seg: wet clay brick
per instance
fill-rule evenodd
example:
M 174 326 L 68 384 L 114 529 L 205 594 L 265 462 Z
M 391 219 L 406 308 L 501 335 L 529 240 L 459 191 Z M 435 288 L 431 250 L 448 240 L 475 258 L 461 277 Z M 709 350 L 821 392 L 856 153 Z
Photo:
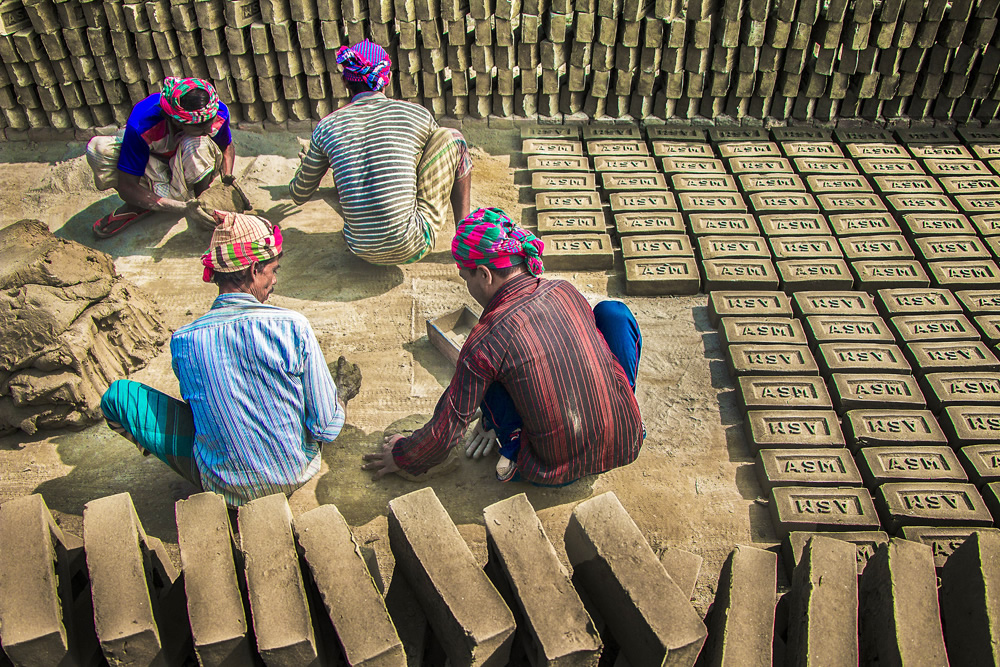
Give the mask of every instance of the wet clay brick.
M 699 254 L 702 260 L 728 258 L 770 258 L 771 254 L 767 243 L 763 237 L 737 236 L 699 236 L 698 240 Z
M 848 175 L 856 175 L 860 172 L 851 160 L 843 158 L 801 157 L 797 157 L 792 160 L 798 173 L 805 174 Z
M 618 139 L 639 140 L 642 138 L 639 128 L 633 125 L 588 125 L 583 127 L 583 137 L 585 140 L 596 139 Z
M 738 389 L 737 396 L 742 410 L 765 409 L 776 409 L 786 407 L 798 409 L 806 408 L 831 409 L 833 405 L 825 383 L 819 376 L 743 376 L 738 378 Z
M 920 261 L 909 259 L 898 259 L 896 260 L 854 260 L 850 262 L 851 269 L 855 276 L 857 288 L 867 292 L 872 293 L 888 288 L 925 288 L 930 285 L 930 281 Z
M 653 156 L 668 158 L 705 158 L 714 159 L 716 155 L 711 145 L 704 143 L 698 143 L 686 141 L 652 141 Z
M 756 459 L 756 472 L 762 488 L 768 494 L 772 488 L 779 486 L 808 486 L 837 487 L 858 486 L 862 485 L 862 477 L 849 450 L 845 448 L 809 448 L 805 449 L 763 449 L 758 452 Z
M 638 140 L 626 140 L 602 139 L 600 140 L 588 140 L 586 143 L 586 148 L 589 155 L 595 156 L 604 155 L 627 156 L 646 156 L 650 154 L 644 141 Z
M 991 444 L 1000 443 L 1000 406 L 994 405 L 964 405 L 944 407 L 941 414 L 941 423 L 953 447 L 958 447 L 977 444 Z
M 960 449 L 960 455 L 971 482 L 979 486 L 1000 481 L 1000 445 L 993 444 L 969 445 Z
M 714 142 L 738 142 L 761 141 L 765 142 L 769 140 L 768 132 L 764 128 L 758 127 L 731 126 L 729 127 L 712 127 L 708 130 L 710 139 Z
M 997 529 L 971 526 L 904 526 L 899 533 L 904 539 L 924 544 L 932 549 L 936 568 L 943 568 L 951 555 L 975 532 L 980 532 L 994 534 L 1000 534 Z
M 984 162 L 978 160 L 970 159 L 951 160 L 949 159 L 926 159 L 924 163 L 929 173 L 934 175 L 943 176 L 974 175 L 991 175 L 990 170 Z
M 889 213 L 850 213 L 829 215 L 829 223 L 835 235 L 842 236 L 900 233 L 899 226 Z
M 978 289 L 974 290 L 962 290 L 954 293 L 968 314 L 973 315 L 1000 314 L 1000 290 L 987 290 Z
M 575 126 L 567 125 L 528 125 L 520 127 L 520 135 L 522 139 L 580 139 L 580 128 Z
M 994 213 L 1000 211 L 1000 203 L 996 194 L 960 194 L 955 196 L 955 201 L 959 210 L 967 214 Z
M 971 146 L 973 152 L 977 158 L 984 160 L 991 160 L 1000 156 L 1000 144 L 990 143 L 978 144 Z
M 614 213 L 615 229 L 620 235 L 633 234 L 660 233 L 685 233 L 684 221 L 681 212 L 652 212 L 646 213 L 638 212 L 636 213 Z
M 692 257 L 671 257 L 667 258 L 641 259 L 625 259 L 626 293 L 636 296 L 647 296 L 695 294 L 700 291 L 701 281 L 696 260 Z
M 583 589 L 620 644 L 624 655 L 632 665 L 660 664 L 693 664 L 706 638 L 706 627 L 684 593 L 669 577 L 636 525 L 613 493 L 607 493 L 578 504 L 571 514 L 565 536 L 566 552 L 574 571 L 573 580 L 577 587 Z
M 911 159 L 893 159 L 871 158 L 861 158 L 857 160 L 859 168 L 865 173 L 872 176 L 884 175 L 923 175 L 926 173 L 918 161 Z
M 781 148 L 786 157 L 792 158 L 801 157 L 814 157 L 843 158 L 844 154 L 842 150 L 836 143 L 830 142 L 806 141 L 789 141 L 781 143 Z
M 972 155 L 965 146 L 955 145 L 911 144 L 907 147 L 914 157 L 921 159 L 972 159 Z
M 859 579 L 859 635 L 861 664 L 908 665 L 948 665 L 938 604 L 937 581 L 933 555 L 930 548 L 924 545 L 893 537 L 888 543 L 880 546 L 871 558 Z
M 1000 370 L 1000 362 L 992 352 L 981 341 L 960 341 L 954 342 L 947 341 L 943 342 L 924 342 L 910 343 L 905 346 L 906 354 L 916 374 L 936 372 L 957 372 L 968 371 L 991 372 Z
M 927 268 L 932 278 L 937 285 L 944 288 L 955 289 L 969 288 L 974 286 L 991 287 L 1000 286 L 1000 267 L 992 260 L 980 259 L 982 260 L 954 260 L 927 262 Z
M 597 189 L 593 173 L 581 173 L 577 174 L 570 172 L 563 173 L 555 172 L 533 172 L 532 177 L 532 189 L 536 191 L 545 190 L 572 191 Z
M 848 260 L 868 260 L 913 259 L 914 255 L 905 237 L 896 233 L 896 235 L 869 235 L 840 237 L 839 241 Z
M 790 161 L 786 158 L 775 157 L 771 158 L 743 157 L 729 158 L 728 162 L 731 173 L 739 175 L 748 173 L 761 174 L 794 174 Z
M 708 305 L 709 317 L 713 326 L 717 327 L 721 317 L 732 316 L 766 316 L 779 317 L 792 315 L 792 310 L 788 295 L 781 292 L 745 291 L 714 291 L 709 296 Z
M 775 127 L 770 130 L 773 138 L 778 141 L 806 141 L 829 142 L 833 140 L 833 134 L 832 130 L 820 127 L 800 126 L 786 126 L 782 127 Z
M 707 138 L 704 130 L 695 127 L 687 126 L 658 125 L 656 126 L 648 126 L 646 129 L 647 136 L 651 141 L 656 140 L 703 141 Z
M 962 309 L 957 299 L 950 290 L 928 288 L 924 289 L 897 288 L 879 290 L 877 304 L 880 313 L 885 317 L 923 313 L 934 314 L 961 313 Z
M 780 259 L 838 258 L 844 257 L 836 239 L 832 236 L 770 236 L 769 241 L 775 258 Z
M 890 143 L 870 142 L 872 143 L 850 143 L 846 145 L 849 156 L 854 158 L 885 159 L 909 159 L 911 155 L 904 146 L 894 143 Z
M 964 235 L 975 235 L 976 231 L 967 217 L 957 213 L 912 213 L 903 215 L 903 229 L 910 235 L 914 237 L 936 235 L 941 236 Z
M 693 597 L 698 578 L 703 562 L 703 558 L 696 554 L 676 548 L 666 548 L 659 554 L 659 560 L 669 576 L 690 601 Z
M 627 157 L 607 156 L 599 156 L 594 158 L 594 165 L 595 171 L 600 173 L 607 172 L 632 172 L 647 173 L 656 171 L 656 162 L 652 157 L 646 156 Z
M 881 485 L 876 494 L 876 501 L 883 524 L 889 533 L 896 533 L 901 527 L 914 525 L 945 526 L 961 525 L 991 527 L 994 521 L 975 485 L 965 483 L 924 481 L 920 482 L 894 482 Z
M 529 631 L 524 634 L 537 664 L 580 664 L 596 662 L 603 646 L 594 625 L 533 508 L 523 493 L 484 508 L 489 557 L 512 594 L 507 606 L 518 609 L 521 628 Z
M 787 213 L 780 214 L 761 215 L 759 219 L 763 231 L 766 236 L 807 235 L 829 236 L 832 232 L 824 217 L 818 214 L 802 213 Z
M 512 613 L 476 561 L 467 544 L 432 489 L 425 488 L 389 500 L 388 531 L 391 548 L 396 561 L 396 575 L 402 574 L 413 588 L 429 622 L 449 659 L 453 664 L 482 665 L 505 664 L 511 648 L 515 623 Z
M 878 546 L 887 542 L 889 538 L 885 532 L 879 531 L 835 532 L 826 532 L 822 533 L 814 532 L 795 531 L 790 533 L 783 543 L 783 555 L 790 575 L 793 569 L 801 560 L 805 547 L 809 540 L 816 536 L 822 536 L 827 538 L 836 539 L 853 544 L 856 548 L 857 554 L 857 573 L 861 574 L 869 559 L 874 553 Z
M 890 319 L 890 325 L 895 332 L 898 340 L 902 343 L 941 340 L 979 340 L 979 333 L 965 316 L 960 314 L 921 314 L 898 316 Z
M 760 192 L 751 194 L 749 198 L 754 211 L 759 214 L 792 213 L 819 213 L 819 208 L 815 199 L 811 194 L 803 192 Z
M 925 176 L 911 176 L 879 175 L 874 177 L 878 191 L 884 195 L 906 194 L 911 195 L 938 194 L 943 193 L 942 187 L 933 177 Z
M 769 505 L 773 525 L 779 537 L 784 538 L 790 531 L 801 531 L 834 530 L 838 531 L 879 530 L 879 520 L 869 491 L 862 487 L 843 487 L 839 488 L 786 486 L 772 488 Z M 846 545 L 845 552 L 852 576 L 856 576 L 856 558 L 854 546 Z
M 747 211 L 747 205 L 741 194 L 734 192 L 715 192 L 711 193 L 695 192 L 682 192 L 678 194 L 681 211 L 692 213 L 716 211 L 726 211 L 743 212 Z
M 803 317 L 814 315 L 874 315 L 878 314 L 871 296 L 863 292 L 845 291 L 802 291 L 796 293 L 793 298 L 793 305 L 796 316 Z
M 734 176 L 726 174 L 708 174 L 704 175 L 674 174 L 671 178 L 673 188 L 678 191 L 721 192 L 737 192 L 738 190 Z
M 562 191 L 558 192 L 542 192 L 535 195 L 536 208 L 539 212 L 550 211 L 577 212 L 582 211 L 602 211 L 602 206 L 600 197 L 596 191 Z
M 982 486 L 982 495 L 987 507 L 994 519 L 1000 516 L 1000 482 L 992 482 Z
M 921 482 L 928 481 L 967 482 L 968 478 L 953 450 L 947 446 L 924 446 L 903 445 L 890 447 L 866 447 L 859 451 L 857 461 L 866 486 L 873 488 L 889 482 Z
M 965 371 L 941 373 L 927 373 L 921 380 L 931 410 L 938 411 L 945 407 L 960 405 L 1000 405 L 1000 374 Z
M 800 176 L 793 174 L 740 174 L 739 179 L 741 189 L 746 193 L 783 191 L 788 192 L 805 192 L 806 188 Z
M 818 346 L 817 353 L 824 375 L 840 372 L 847 373 L 909 374 L 911 369 L 900 348 L 893 344 L 850 342 L 841 343 L 823 343 Z
M 833 395 L 837 412 L 842 414 L 847 411 L 858 409 L 892 409 L 905 408 L 922 409 L 926 407 L 923 395 L 914 377 L 910 375 L 896 374 L 851 373 L 834 373 L 832 377 L 833 387 Z
M 559 212 L 546 211 L 537 214 L 537 231 L 541 234 L 577 232 L 605 233 L 607 229 L 605 214 L 601 211 Z
M 828 214 L 849 213 L 858 211 L 869 212 L 877 212 L 887 210 L 882 198 L 873 193 L 838 193 L 836 194 L 821 194 L 817 195 L 818 204 L 823 212 Z
M 725 164 L 720 160 L 709 158 L 696 158 L 664 157 L 661 162 L 663 173 L 668 174 L 726 174 Z
M 973 144 L 973 150 L 985 147 L 993 146 L 1000 142 L 1000 135 L 995 127 L 985 127 L 963 126 L 956 129 L 958 134 L 969 144 Z
M 810 348 L 804 345 L 780 345 L 755 344 L 728 346 L 726 351 L 730 373 L 735 376 L 754 375 L 782 376 L 789 375 L 818 375 L 819 370 Z
M 878 127 L 858 126 L 849 126 L 845 127 L 839 127 L 834 131 L 834 135 L 839 142 L 847 144 L 856 143 L 894 143 L 894 139 L 890 131 Z
M 902 214 L 939 211 L 946 212 L 952 212 L 958 210 L 947 195 L 941 194 L 911 195 L 905 194 L 886 195 L 887 201 L 894 211 Z
M 702 261 L 701 267 L 703 271 L 704 287 L 706 291 L 754 288 L 764 290 L 775 290 L 780 282 L 773 264 L 769 259 L 715 259 Z
M 678 210 L 674 194 L 670 192 L 642 191 L 644 192 L 614 193 L 608 195 L 612 212 L 647 211 L 674 211 Z
M 564 156 L 584 156 L 583 143 L 579 141 L 561 140 L 542 138 L 536 139 L 523 139 L 521 152 L 527 155 Z
M 582 156 L 555 156 L 533 155 L 527 157 L 527 166 L 530 171 L 555 171 L 586 172 L 590 171 L 590 166 L 588 158 Z
M 698 213 L 689 215 L 689 223 L 691 231 L 695 236 L 708 235 L 739 235 L 760 236 L 761 232 L 754 217 L 745 213 L 725 213 L 719 214 Z
M 771 664 L 775 613 L 777 555 L 771 552 L 751 547 L 737 545 L 723 564 L 714 605 L 708 621 L 709 638 L 703 652 L 704 664 L 713 666 L 732 665 L 755 666 Z
M 667 184 L 663 174 L 657 173 L 620 173 L 602 172 L 601 177 L 604 190 L 610 192 L 667 189 Z
M 806 177 L 810 191 L 816 194 L 835 193 L 849 193 L 853 192 L 866 193 L 873 192 L 872 186 L 864 176 L 858 175 L 832 176 L 820 174 L 813 174 Z
M 799 320 L 792 318 L 762 317 L 723 317 L 719 326 L 721 340 L 728 345 L 739 344 L 774 343 L 790 345 L 806 344 L 806 338 Z
M 990 213 L 970 216 L 974 225 L 983 236 L 990 237 L 1000 234 L 1000 214 Z
M 806 333 L 814 344 L 841 342 L 892 343 L 896 341 L 887 325 L 881 317 L 873 315 L 839 315 L 833 316 L 817 315 L 806 317 Z
M 637 235 L 627 236 L 622 239 L 622 251 L 624 259 L 672 257 L 693 257 L 694 253 L 688 236 L 684 234 L 672 234 L 670 235 Z
M 820 535 L 812 537 L 804 548 L 802 559 L 794 568 L 790 596 L 787 652 L 786 665 L 835 665 L 839 666 L 856 665 L 858 660 L 858 582 L 856 570 L 856 547 L 852 544 Z
M 613 267 L 614 257 L 610 234 L 552 234 L 541 236 L 545 249 L 545 262 L 548 269 L 555 270 L 605 270 Z
M 991 531 L 972 534 L 952 555 L 941 571 L 940 602 L 949 659 L 953 665 L 984 665 L 1000 663 L 1000 650 L 996 638 L 1000 631 L 1000 534 Z
M 962 236 L 922 237 L 915 239 L 916 246 L 922 257 L 927 261 L 958 260 L 972 260 L 992 257 L 980 239 L 974 236 Z
M 752 141 L 750 142 L 729 142 L 718 144 L 719 155 L 723 158 L 744 157 L 783 157 L 776 143 L 765 141 Z
M 746 433 L 750 450 L 755 453 L 761 449 L 777 448 L 781 449 L 811 447 L 817 448 L 844 447 L 845 442 L 836 413 L 831 410 L 796 409 L 798 410 L 752 410 L 747 412 L 745 418 Z
M 865 409 L 848 411 L 844 416 L 843 427 L 852 450 L 873 446 L 896 446 L 904 443 L 926 445 L 945 445 L 949 442 L 933 414 L 929 410 L 911 409 Z
M 978 330 L 981 332 L 985 342 L 994 347 L 1000 343 L 1000 315 L 994 314 L 986 315 L 974 317 L 974 322 Z
M 955 195 L 963 195 L 968 194 L 975 195 L 1000 193 L 1000 177 L 994 176 L 962 176 L 958 177 L 941 177 L 939 180 L 944 189 L 949 193 Z
M 854 279 L 846 262 L 841 259 L 834 258 L 806 260 L 787 260 L 777 261 L 776 265 L 781 281 L 781 288 L 788 293 L 793 293 L 800 290 L 837 290 L 852 289 Z

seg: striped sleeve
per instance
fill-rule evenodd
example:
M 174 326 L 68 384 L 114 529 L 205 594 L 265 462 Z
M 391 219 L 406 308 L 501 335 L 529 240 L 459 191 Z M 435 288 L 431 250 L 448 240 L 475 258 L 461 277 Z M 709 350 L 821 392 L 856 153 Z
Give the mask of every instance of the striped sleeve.
M 311 141 L 308 149 L 298 169 L 289 186 L 291 198 L 298 205 L 304 204 L 315 192 L 324 176 L 329 169 L 330 163 L 325 153 L 316 146 L 315 142 Z

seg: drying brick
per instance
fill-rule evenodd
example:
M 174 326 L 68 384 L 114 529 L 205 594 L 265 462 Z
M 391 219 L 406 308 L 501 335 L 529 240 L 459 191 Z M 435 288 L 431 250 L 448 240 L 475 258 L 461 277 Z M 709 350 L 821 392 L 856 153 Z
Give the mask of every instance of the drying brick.
M 841 531 L 864 530 L 878 530 L 879 522 L 871 497 L 867 489 L 860 487 L 843 487 L 839 488 L 782 486 L 771 488 L 769 504 L 773 524 L 780 537 L 786 536 L 789 532 L 797 530 L 832 530 Z M 851 571 L 855 570 L 855 554 L 851 548 Z
M 684 141 L 652 141 L 652 152 L 654 156 L 666 158 L 704 158 L 711 159 L 717 157 L 711 145 L 703 143 L 695 143 Z
M 928 481 L 922 482 L 895 482 L 882 484 L 878 489 L 876 500 L 884 525 L 892 534 L 904 526 L 928 525 L 933 526 L 954 526 L 961 525 L 991 527 L 993 519 L 976 487 L 967 483 Z
M 612 268 L 614 256 L 610 236 L 606 234 L 563 234 L 559 235 L 546 235 L 541 237 L 546 249 L 546 263 L 551 270 L 602 270 Z
M 928 373 L 922 377 L 922 384 L 930 408 L 936 412 L 945 407 L 965 405 L 1000 405 L 1000 374 L 968 371 L 942 373 Z
M 971 482 L 980 487 L 1000 481 L 1000 445 L 994 444 L 984 444 L 980 445 L 969 445 L 960 449 L 960 457 L 964 463 Z
M 599 211 L 603 209 L 600 198 L 596 191 L 583 191 L 540 192 L 535 195 L 535 203 L 538 211 L 560 211 L 567 212 L 590 211 Z
M 856 450 L 862 447 L 879 446 L 897 446 L 905 443 L 927 445 L 947 445 L 947 438 L 930 410 L 910 409 L 859 409 L 846 412 L 843 423 L 844 430 L 852 449 Z
M 721 160 L 709 158 L 696 158 L 664 157 L 661 162 L 662 170 L 665 174 L 726 174 L 725 166 Z
M 806 332 L 813 344 L 841 342 L 893 343 L 895 339 L 882 318 L 874 315 L 816 315 L 806 317 Z
M 990 175 L 991 173 L 989 169 L 985 163 L 978 160 L 970 159 L 960 159 L 956 160 L 948 159 L 925 159 L 924 164 L 930 174 L 941 176 L 952 175 Z
M 783 543 L 783 553 L 790 578 L 794 569 L 800 562 L 806 546 L 812 537 L 819 536 L 851 543 L 856 547 L 857 557 L 857 574 L 861 574 L 869 559 L 880 545 L 888 542 L 888 536 L 884 531 L 872 531 L 814 532 L 794 531 L 789 534 Z
M 637 140 L 633 141 L 621 140 L 612 140 L 591 140 L 586 142 L 587 154 L 594 156 L 601 155 L 606 156 L 610 155 L 619 156 L 643 156 L 650 155 L 645 142 Z
M 991 444 L 1000 443 L 1000 405 L 989 405 L 977 404 L 944 407 L 941 414 L 941 423 L 952 445 L 956 448 L 976 444 Z
M 667 184 L 663 174 L 655 173 L 621 173 L 601 172 L 602 186 L 605 192 L 667 189 Z
M 808 235 L 828 236 L 832 233 L 825 219 L 818 214 L 802 213 L 778 214 L 760 215 L 761 228 L 766 236 Z
M 846 236 L 870 234 L 900 233 L 900 229 L 898 225 L 889 213 L 875 213 L 867 212 L 863 213 L 833 214 L 829 216 L 829 224 L 836 236 Z
M 590 173 L 554 172 L 536 172 L 532 172 L 532 189 L 536 191 L 543 190 L 564 190 L 575 191 L 596 189 L 594 174 Z
M 789 345 L 806 344 L 805 335 L 799 320 L 792 318 L 760 317 L 722 317 L 719 327 L 721 340 L 727 345 L 738 344 L 773 343 Z
M 738 390 L 737 397 L 743 411 L 757 409 L 776 409 L 787 407 L 798 409 L 806 408 L 831 409 L 833 405 L 825 383 L 822 378 L 815 376 L 740 376 L 738 380 Z
M 712 324 L 717 327 L 721 317 L 746 315 L 755 316 L 791 316 L 792 310 L 788 295 L 780 292 L 746 291 L 715 291 L 710 294 L 708 303 L 709 315 Z
M 739 179 L 742 189 L 748 193 L 765 191 L 770 192 L 776 191 L 793 192 L 805 192 L 806 188 L 802 181 L 801 177 L 795 174 L 740 174 Z
M 925 399 L 914 377 L 910 375 L 896 374 L 851 373 L 833 373 L 831 377 L 834 402 L 837 412 L 842 414 L 850 410 L 863 409 L 879 409 L 884 410 L 901 409 L 922 409 L 926 407 Z
M 1000 314 L 1000 291 L 996 290 L 962 290 L 954 293 L 968 314 L 972 315 L 995 314 Z
M 638 191 L 626 193 L 612 193 L 608 196 L 612 212 L 645 211 L 674 211 L 678 210 L 676 201 L 673 193 L 666 191 L 661 192 L 653 191 Z
M 858 453 L 858 464 L 866 484 L 870 489 L 889 482 L 921 482 L 926 481 L 967 482 L 967 476 L 953 450 L 946 446 L 919 446 L 903 444 L 891 447 L 865 447 Z
M 756 473 L 761 486 L 765 493 L 778 486 L 841 487 L 862 485 L 862 477 L 849 451 L 845 448 L 762 449 L 756 454 Z
M 554 171 L 585 172 L 590 170 L 588 158 L 582 156 L 572 156 L 568 155 L 563 157 L 552 155 L 530 155 L 527 159 L 528 169 L 531 171 L 541 170 Z
M 787 375 L 818 375 L 819 370 L 815 360 L 808 346 L 798 345 L 755 344 L 751 345 L 735 345 L 727 347 L 727 358 L 730 371 L 734 376 L 753 375 L 782 376 Z
M 579 140 L 580 136 L 580 128 L 576 126 L 550 125 L 522 125 L 520 128 L 520 135 L 522 139 L 562 139 Z
M 841 237 L 839 241 L 848 260 L 867 260 L 912 259 L 914 254 L 906 240 L 902 235 L 870 235 Z
M 734 213 L 719 214 L 697 213 L 691 214 L 688 219 L 691 232 L 696 236 L 713 234 L 724 235 L 742 235 L 759 236 L 760 232 L 754 217 L 747 213 Z
M 627 236 L 621 239 L 623 258 L 628 259 L 677 257 L 693 257 L 693 250 L 688 237 L 683 234 L 656 234 Z
M 955 296 L 950 290 L 929 288 L 925 289 L 897 288 L 878 290 L 878 308 L 882 315 L 888 318 L 899 315 L 962 313 L 962 308 Z
M 912 259 L 880 260 L 863 259 L 850 261 L 851 269 L 855 276 L 857 288 L 872 293 L 882 289 L 891 288 L 922 288 L 930 286 L 930 281 L 921 263 Z
M 665 548 L 658 558 L 669 576 L 685 595 L 687 599 L 691 599 L 694 594 L 698 578 L 703 562 L 703 558 L 696 554 L 677 548 Z
M 654 158 L 649 156 L 626 157 L 608 156 L 598 156 L 594 158 L 594 167 L 596 172 L 623 172 L 630 173 L 634 172 L 645 173 L 656 171 L 656 164 Z
M 736 174 L 759 173 L 780 174 L 795 174 L 790 161 L 786 158 L 777 157 L 771 158 L 740 157 L 729 158 L 728 162 L 731 173 Z
M 743 157 L 783 157 L 776 143 L 767 141 L 749 141 L 747 142 L 726 142 L 718 144 L 719 155 L 724 158 Z
M 798 317 L 804 317 L 812 315 L 876 315 L 877 311 L 870 295 L 861 292 L 845 291 L 799 291 L 794 295 L 792 302 L 795 313 Z
M 1000 234 L 1000 215 L 994 214 L 984 214 L 982 215 L 975 215 L 971 217 L 972 222 L 982 235 L 988 237 Z
M 895 330 L 898 340 L 902 343 L 943 340 L 979 340 L 979 333 L 964 315 L 958 314 L 925 314 L 916 315 L 904 315 L 891 318 L 890 325 Z
M 961 260 L 928 262 L 927 266 L 930 274 L 935 283 L 940 287 L 951 289 L 959 289 L 972 287 L 977 285 L 1000 286 L 1000 269 L 995 262 L 987 259 L 979 260 Z
M 836 412 L 831 410 L 791 409 L 784 410 L 748 410 L 745 416 L 745 432 L 751 451 L 755 453 L 761 449 L 777 448 L 830 447 L 844 447 L 845 441 Z
M 754 211 L 759 214 L 806 213 L 819 213 L 819 208 L 815 198 L 811 194 L 803 192 L 779 192 L 758 192 L 750 194 L 749 198 Z
M 884 195 L 910 195 L 939 194 L 943 193 L 942 187 L 935 178 L 927 176 L 895 175 L 883 175 L 874 176 L 875 181 L 880 193 Z
M 958 213 L 942 212 L 944 213 L 907 213 L 902 216 L 905 230 L 910 236 L 929 236 L 975 235 L 977 231 L 966 216 Z
M 640 296 L 649 296 L 683 294 L 694 294 L 699 292 L 701 282 L 696 261 L 692 257 L 678 257 L 643 259 L 625 259 L 626 292 L 631 295 Z
M 522 143 L 522 147 L 521 152 L 526 155 L 572 156 L 584 156 L 583 143 L 578 141 L 545 139 L 544 137 L 537 139 L 525 139 Z
M 607 229 L 604 213 L 600 211 L 581 211 L 572 213 L 566 212 L 542 212 L 537 214 L 537 229 L 540 234 L 578 232 L 605 233 Z
M 1000 192 L 1000 177 L 989 175 L 975 176 L 940 177 L 939 181 L 948 193 L 954 195 L 964 195 L 969 194 L 973 195 L 992 194 Z M 988 208 L 988 200 L 964 200 L 958 199 L 959 207 L 968 212 L 974 212 L 978 208 Z
M 810 191 L 816 194 L 835 193 L 873 193 L 872 187 L 864 176 L 858 175 L 831 176 L 820 174 L 810 174 L 806 178 Z M 878 210 L 884 210 L 883 204 Z
M 908 159 L 860 158 L 857 161 L 860 168 L 864 173 L 872 176 L 881 175 L 922 175 L 926 173 L 916 160 Z
M 752 287 L 762 290 L 773 290 L 778 287 L 779 281 L 774 267 L 769 259 L 715 259 L 702 261 L 702 265 L 705 291 L 744 289 Z
M 703 260 L 715 259 L 758 258 L 770 259 L 771 254 L 767 244 L 763 237 L 739 236 L 699 236 L 698 241 L 699 255 Z
M 940 604 L 947 642 L 948 657 L 952 664 L 995 664 L 1000 661 L 1000 648 L 995 640 L 1000 633 L 1000 558 L 1000 532 L 975 532 L 954 551 L 941 571 Z
M 934 556 L 935 566 L 939 569 L 945 565 L 950 557 L 969 537 L 973 532 L 994 533 L 1000 533 L 997 529 L 971 526 L 904 526 L 899 534 L 905 539 L 924 544 L 931 548 Z
M 653 212 L 645 213 L 640 212 L 636 213 L 614 213 L 615 227 L 620 235 L 654 233 L 684 233 L 685 229 L 684 222 L 681 214 L 677 212 Z
M 845 260 L 834 258 L 799 260 L 792 259 L 775 262 L 781 281 L 781 287 L 785 292 L 792 293 L 802 290 L 837 290 L 850 289 L 853 285 L 854 279 Z
M 976 371 L 981 372 L 989 372 L 1000 371 L 1000 364 L 993 352 L 980 341 L 946 341 L 942 342 L 920 342 L 910 343 L 904 346 L 915 373 Z

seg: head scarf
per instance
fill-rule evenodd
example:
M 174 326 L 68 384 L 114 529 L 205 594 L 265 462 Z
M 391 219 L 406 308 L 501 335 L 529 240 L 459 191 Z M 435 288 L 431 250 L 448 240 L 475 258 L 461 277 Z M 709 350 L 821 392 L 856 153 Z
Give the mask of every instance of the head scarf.
M 465 218 L 459 225 L 452 243 L 452 253 L 459 267 L 472 270 L 479 266 L 486 266 L 490 268 L 505 268 L 525 263 L 530 273 L 536 277 L 544 272 L 541 256 L 544 246 L 541 240 L 515 223 L 500 208 L 480 208 Z
M 368 40 L 363 41 L 350 47 L 343 46 L 338 49 L 336 57 L 337 63 L 342 65 L 344 69 L 343 75 L 346 80 L 354 82 L 364 82 L 374 91 L 379 91 L 389 83 L 391 60 L 385 50 L 380 46 Z
M 160 98 L 160 107 L 167 115 L 180 123 L 189 125 L 200 124 L 217 117 L 219 105 L 219 99 L 215 89 L 210 82 L 202 79 L 190 78 L 167 77 L 164 81 L 163 88 Z M 199 110 L 188 110 L 183 108 L 180 103 L 180 98 L 191 90 L 202 89 L 207 91 L 209 95 L 209 102 Z
M 254 262 L 265 262 L 278 256 L 282 251 L 282 236 L 277 225 L 272 225 L 269 221 L 257 216 L 216 210 L 212 213 L 218 224 L 212 236 L 210 247 L 202 256 L 202 263 L 205 267 L 203 278 L 204 282 L 210 282 L 215 272 L 228 273 L 239 271 L 249 266 Z

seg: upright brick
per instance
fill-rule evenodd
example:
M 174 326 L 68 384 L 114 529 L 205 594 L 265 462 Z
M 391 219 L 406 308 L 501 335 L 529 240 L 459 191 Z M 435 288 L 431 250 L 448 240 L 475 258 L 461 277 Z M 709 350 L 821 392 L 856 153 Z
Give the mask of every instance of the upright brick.
M 621 646 L 623 654 L 633 664 L 664 664 L 693 665 L 704 643 L 707 632 L 704 624 L 678 586 L 669 578 L 642 534 L 613 493 L 607 493 L 577 505 L 570 518 L 566 533 L 566 550 L 574 570 L 574 583 L 586 593 Z
M 948 656 L 953 665 L 977 665 L 1000 664 L 1000 543 L 1000 532 L 976 532 L 954 551 L 942 569 L 940 593 L 941 613 L 944 622 Z
M 851 543 L 856 547 L 857 555 L 857 573 L 861 574 L 870 557 L 874 554 L 878 546 L 888 541 L 888 535 L 884 532 L 876 530 L 871 531 L 841 532 L 825 532 L 821 533 L 800 531 L 790 532 L 783 544 L 783 554 L 790 577 L 793 576 L 793 570 L 800 562 L 806 546 L 811 539 L 818 535 Z

